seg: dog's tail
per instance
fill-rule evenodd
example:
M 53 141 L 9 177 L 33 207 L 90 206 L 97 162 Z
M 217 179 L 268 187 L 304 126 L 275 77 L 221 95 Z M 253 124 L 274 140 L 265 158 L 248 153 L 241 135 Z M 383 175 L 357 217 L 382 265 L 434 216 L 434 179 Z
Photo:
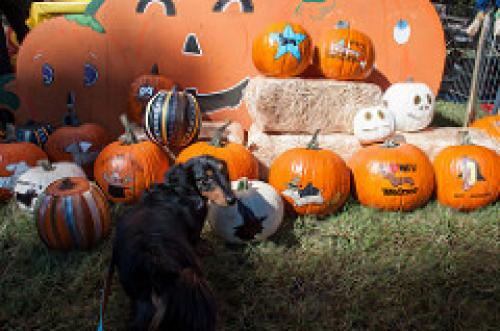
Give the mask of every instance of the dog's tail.
M 180 255 L 174 259 L 170 257 L 163 256 L 161 260 L 165 263 L 155 263 L 158 268 L 163 269 L 157 275 L 168 273 L 169 275 L 176 274 L 166 287 L 154 282 L 151 300 L 155 309 L 150 325 L 149 331 L 159 330 L 163 321 L 165 320 L 170 330 L 210 331 L 214 331 L 217 317 L 217 307 L 214 295 L 206 280 L 202 274 L 195 256 L 191 250 L 186 251 L 180 247 L 175 247 L 183 252 L 177 251 L 183 255 L 179 260 Z M 187 263 L 182 263 L 183 258 L 185 259 L 190 261 Z

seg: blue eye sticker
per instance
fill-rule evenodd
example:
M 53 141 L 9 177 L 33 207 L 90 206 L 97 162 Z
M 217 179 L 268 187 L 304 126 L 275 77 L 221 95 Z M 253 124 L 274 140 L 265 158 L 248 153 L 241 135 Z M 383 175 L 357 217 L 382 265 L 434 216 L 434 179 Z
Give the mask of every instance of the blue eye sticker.
M 403 19 L 400 19 L 396 24 L 394 28 L 393 35 L 394 39 L 399 45 L 403 45 L 407 43 L 408 43 L 409 40 L 411 35 L 411 27 L 407 21 Z
M 93 85 L 97 82 L 98 78 L 98 72 L 97 68 L 93 65 L 88 63 L 86 63 L 84 67 L 84 85 L 88 87 L 92 86 Z
M 55 76 L 54 75 L 54 69 L 49 64 L 45 63 L 42 66 L 42 80 L 44 85 L 51 85 L 54 81 Z

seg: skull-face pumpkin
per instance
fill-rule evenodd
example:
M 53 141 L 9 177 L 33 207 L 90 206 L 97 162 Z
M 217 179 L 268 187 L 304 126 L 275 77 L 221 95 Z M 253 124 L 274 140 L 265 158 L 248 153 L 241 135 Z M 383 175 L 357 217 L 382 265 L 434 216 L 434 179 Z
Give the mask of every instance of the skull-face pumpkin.
M 391 112 L 390 112 L 384 107 L 379 106 L 377 107 L 370 107 L 359 110 L 354 119 L 354 135 L 357 137 L 361 144 L 368 144 L 383 141 L 394 133 L 394 118 Z
M 251 121 L 241 100 L 248 78 L 259 74 L 252 62 L 251 45 L 257 34 L 272 22 L 291 21 L 304 27 L 314 40 L 320 36 L 322 31 L 340 21 L 349 21 L 352 27 L 369 35 L 377 50 L 376 71 L 367 79 L 386 86 L 391 82 L 401 81 L 410 76 L 429 85 L 435 92 L 439 88 L 445 59 L 445 44 L 441 23 L 431 3 L 426 0 L 372 0 L 368 5 L 366 0 L 337 1 L 331 0 L 308 2 L 300 0 L 100 0 L 91 2 L 93 11 L 91 19 L 69 21 L 64 18 L 57 18 L 44 22 L 30 33 L 21 47 L 18 60 L 19 81 L 18 85 L 23 105 L 23 111 L 44 109 L 44 113 L 38 111 L 39 116 L 30 116 L 35 120 L 56 123 L 64 111 L 64 100 L 69 88 L 76 91 L 77 108 L 89 116 L 81 120 L 106 124 L 114 134 L 121 130 L 116 116 L 127 109 L 127 94 L 134 79 L 148 70 L 152 63 L 158 63 L 164 75 L 178 84 L 181 89 L 187 89 L 196 94 L 205 118 L 216 120 L 232 119 L 249 128 Z M 83 81 L 84 65 L 88 62 L 96 66 L 99 75 L 96 84 L 85 89 Z M 51 89 L 41 82 L 43 68 L 50 83 L 51 72 L 55 73 Z M 96 22 L 104 28 L 96 32 Z M 434 40 L 433 47 L 427 47 L 430 39 Z
M 409 132 L 421 130 L 429 126 L 433 118 L 435 106 L 435 97 L 431 90 L 426 84 L 407 82 L 405 83 L 398 83 L 391 86 L 385 93 L 383 97 L 384 105 L 391 111 L 395 118 L 396 130 Z

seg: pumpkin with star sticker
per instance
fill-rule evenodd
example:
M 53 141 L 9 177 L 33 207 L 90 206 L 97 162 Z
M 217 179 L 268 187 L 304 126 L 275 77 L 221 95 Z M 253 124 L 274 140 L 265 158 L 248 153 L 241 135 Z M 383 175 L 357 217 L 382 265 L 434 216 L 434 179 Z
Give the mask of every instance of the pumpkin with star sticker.
M 312 54 L 312 43 L 309 35 L 301 25 L 286 22 L 272 24 L 263 31 L 254 41 L 252 51 L 252 57 L 255 67 L 264 75 L 275 77 L 290 77 L 299 75 L 311 64 Z

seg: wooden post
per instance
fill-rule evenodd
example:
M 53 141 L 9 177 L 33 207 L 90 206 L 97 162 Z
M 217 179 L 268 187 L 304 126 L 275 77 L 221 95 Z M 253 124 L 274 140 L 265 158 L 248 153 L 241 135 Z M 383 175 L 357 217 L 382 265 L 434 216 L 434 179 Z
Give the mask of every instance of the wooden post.
M 478 43 L 473 74 L 472 79 L 470 92 L 469 99 L 467 106 L 466 114 L 464 120 L 464 127 L 468 127 L 471 122 L 475 119 L 476 115 L 476 107 L 478 95 L 478 83 L 481 66 L 482 59 L 485 46 L 486 38 L 490 29 L 492 11 L 490 10 L 485 16 L 482 26 L 480 37 Z

